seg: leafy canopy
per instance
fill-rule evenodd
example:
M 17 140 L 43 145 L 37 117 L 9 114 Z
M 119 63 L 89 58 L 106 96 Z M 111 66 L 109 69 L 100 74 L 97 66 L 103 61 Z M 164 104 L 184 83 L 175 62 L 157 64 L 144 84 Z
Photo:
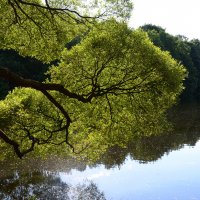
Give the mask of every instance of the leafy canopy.
M 61 20 L 57 15 L 55 28 L 47 18 L 43 22 L 38 14 L 33 13 L 35 9 L 26 11 L 47 29 L 42 29 L 49 37 L 47 43 L 40 35 L 37 27 L 30 23 L 24 23 L 33 33 L 34 37 L 21 37 L 15 42 L 16 38 L 24 29 L 23 24 L 16 24 L 3 40 L 3 48 L 13 48 L 25 55 L 30 55 L 42 60 L 49 61 L 55 57 L 60 60 L 58 65 L 51 66 L 48 72 L 50 78 L 43 83 L 28 80 L 12 75 L 21 88 L 17 88 L 2 101 L 0 101 L 0 122 L 1 136 L 5 142 L 0 144 L 2 149 L 9 143 L 14 149 L 18 156 L 21 157 L 33 150 L 41 154 L 58 151 L 69 154 L 71 149 L 65 147 L 66 143 L 76 154 L 92 159 L 97 159 L 109 147 L 115 145 L 125 146 L 127 142 L 137 136 L 159 134 L 169 127 L 165 117 L 166 110 L 174 104 L 183 87 L 182 82 L 186 72 L 182 65 L 178 63 L 167 53 L 154 46 L 143 31 L 128 29 L 126 22 L 118 21 L 113 18 L 89 24 L 89 28 L 84 24 L 77 24 L 71 19 L 73 23 L 63 28 Z M 67 37 L 72 38 L 74 33 L 79 34 L 82 30 L 87 30 L 81 37 L 80 43 L 74 46 L 69 51 L 64 45 Z

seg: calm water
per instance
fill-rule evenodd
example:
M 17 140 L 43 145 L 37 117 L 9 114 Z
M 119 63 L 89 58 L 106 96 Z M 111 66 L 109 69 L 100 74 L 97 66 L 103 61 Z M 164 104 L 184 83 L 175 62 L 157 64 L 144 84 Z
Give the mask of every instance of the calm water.
M 23 199 L 59 199 L 106 200 L 182 200 L 200 200 L 200 122 L 200 114 L 198 106 L 189 106 L 185 107 L 181 107 L 172 114 L 175 119 L 176 127 L 172 134 L 136 140 L 125 149 L 111 148 L 102 158 L 97 164 L 88 166 L 84 163 L 77 162 L 73 160 L 66 160 L 59 158 L 53 158 L 43 161 L 38 159 L 26 160 L 18 162 L 7 161 L 0 163 L 0 199 L 6 200 Z

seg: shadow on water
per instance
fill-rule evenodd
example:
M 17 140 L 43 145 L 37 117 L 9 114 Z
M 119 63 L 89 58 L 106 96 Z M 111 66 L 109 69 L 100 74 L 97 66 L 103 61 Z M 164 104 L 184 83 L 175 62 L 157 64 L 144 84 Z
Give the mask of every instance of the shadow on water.
M 88 165 L 86 162 L 81 161 L 77 161 L 73 159 L 63 159 L 59 157 L 52 157 L 45 160 L 37 159 L 25 159 L 19 162 L 14 162 L 9 160 L 0 162 L 0 199 L 4 200 L 25 199 L 33 200 L 34 199 L 88 199 L 98 199 L 100 200 L 105 199 L 104 194 L 98 190 L 97 186 L 92 182 L 87 182 L 81 185 L 73 186 L 62 182 L 59 175 L 59 172 L 65 172 L 70 173 L 71 168 L 80 171 L 84 171 Z M 142 138 L 136 138 L 124 148 L 120 148 L 116 146 L 109 149 L 101 158 L 97 163 L 90 165 L 90 167 L 94 167 L 102 163 L 107 169 L 123 165 L 123 164 L 128 156 L 132 159 L 143 163 L 154 162 L 161 158 L 163 155 L 168 154 L 172 151 L 178 150 L 187 145 L 191 146 L 195 146 L 200 137 L 200 105 L 182 105 L 172 109 L 169 113 L 169 117 L 174 125 L 174 130 L 169 133 L 157 136 L 153 136 Z

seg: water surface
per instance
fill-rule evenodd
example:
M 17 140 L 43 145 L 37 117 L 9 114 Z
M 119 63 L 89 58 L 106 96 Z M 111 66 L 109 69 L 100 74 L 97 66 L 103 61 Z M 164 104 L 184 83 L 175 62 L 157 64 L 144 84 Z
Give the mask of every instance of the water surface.
M 200 200 L 200 126 L 200 117 L 199 106 L 190 106 L 180 107 L 172 113 L 175 124 L 175 129 L 172 133 L 135 140 L 125 148 L 112 147 L 97 163 L 89 166 L 83 162 L 78 162 L 72 159 L 65 159 L 58 157 L 51 157 L 46 160 L 36 159 L 26 159 L 22 161 L 14 161 L 9 160 L 0 163 L 0 199 L 6 200 L 23 199 L 64 199 L 109 200 Z

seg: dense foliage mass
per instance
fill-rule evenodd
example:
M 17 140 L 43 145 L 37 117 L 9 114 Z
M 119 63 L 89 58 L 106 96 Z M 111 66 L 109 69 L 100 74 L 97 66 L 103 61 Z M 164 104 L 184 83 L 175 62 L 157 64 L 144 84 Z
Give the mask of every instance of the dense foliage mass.
M 77 7 L 69 6 L 72 2 L 70 1 L 67 8 L 57 9 L 52 7 L 48 4 L 44 5 L 34 1 L 9 1 L 3 0 L 1 4 L 1 17 L 9 19 L 0 21 L 4 31 L 0 32 L 1 49 L 13 49 L 22 55 L 34 57 L 44 62 L 58 61 L 57 65 L 50 65 L 47 74 L 48 78 L 43 83 L 36 80 L 24 78 L 0 65 L 0 77 L 14 83 L 17 87 L 0 102 L 0 136 L 1 140 L 0 149 L 5 149 L 9 144 L 20 158 L 32 151 L 42 154 L 49 152 L 57 151 L 69 154 L 71 150 L 75 153 L 91 159 L 97 159 L 108 148 L 115 145 L 122 146 L 137 136 L 159 134 L 169 127 L 165 117 L 166 110 L 172 106 L 183 89 L 182 81 L 185 77 L 186 71 L 183 66 L 175 61 L 168 52 L 163 52 L 150 41 L 146 33 L 140 30 L 132 30 L 128 28 L 125 20 L 128 15 L 130 5 L 124 5 L 123 9 L 117 6 L 115 1 L 105 1 L 105 9 L 113 3 L 114 14 L 119 13 L 116 19 L 108 17 L 100 20 L 98 14 L 98 20 L 78 13 Z M 81 39 L 71 48 L 65 47 L 72 39 L 77 37 Z
M 153 43 L 160 48 L 165 51 L 169 51 L 173 58 L 180 62 L 187 68 L 188 72 L 188 76 L 184 82 L 185 88 L 184 92 L 181 96 L 181 100 L 184 102 L 188 101 L 199 100 L 200 98 L 200 41 L 197 39 L 190 40 L 190 41 L 185 37 L 181 35 L 175 36 L 168 34 L 163 28 L 153 25 L 143 25 L 142 29 L 148 33 L 148 35 Z

